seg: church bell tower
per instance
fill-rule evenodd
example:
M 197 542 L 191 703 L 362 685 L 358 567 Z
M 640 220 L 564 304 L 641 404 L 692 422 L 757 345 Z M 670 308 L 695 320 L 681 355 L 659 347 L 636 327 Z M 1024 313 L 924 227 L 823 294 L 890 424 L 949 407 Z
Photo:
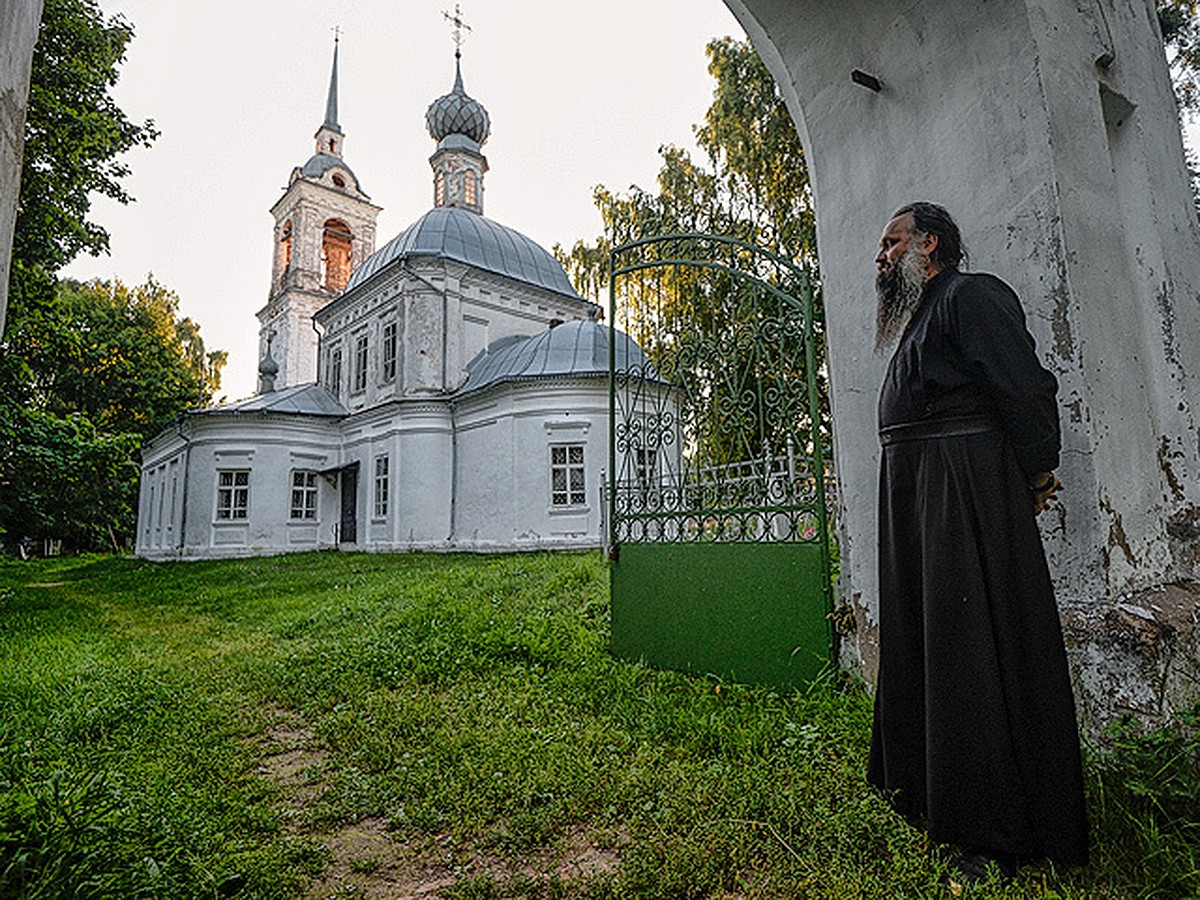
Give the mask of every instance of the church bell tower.
M 312 322 L 312 314 L 340 295 L 353 271 L 374 251 L 376 218 L 381 208 L 372 204 L 344 159 L 344 135 L 338 122 L 338 42 L 336 38 L 324 120 L 315 133 L 315 154 L 303 165 L 293 169 L 286 191 L 270 210 L 275 222 L 271 282 L 268 303 L 256 314 L 260 322 L 260 357 L 278 368 L 273 378 L 260 378 L 259 393 L 315 381 L 318 337 Z

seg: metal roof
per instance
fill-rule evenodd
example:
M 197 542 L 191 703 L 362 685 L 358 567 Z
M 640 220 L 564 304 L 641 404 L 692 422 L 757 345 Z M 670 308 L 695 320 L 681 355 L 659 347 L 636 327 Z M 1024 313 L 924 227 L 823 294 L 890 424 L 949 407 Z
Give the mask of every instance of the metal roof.
M 531 239 L 508 227 L 475 213 L 453 207 L 438 207 L 431 210 L 369 257 L 355 271 L 344 288 L 347 293 L 398 261 L 418 257 L 450 259 L 503 275 L 577 300 L 581 299 L 572 286 L 563 268 L 551 254 Z
M 648 377 L 657 379 L 657 375 L 641 349 L 628 335 L 591 320 L 567 322 L 531 337 L 521 339 L 503 338 L 493 342 L 467 365 L 468 381 L 457 393 L 462 396 L 501 382 L 549 377 L 608 376 L 610 335 L 616 334 L 616 367 L 620 372 L 644 367 Z
M 349 413 L 324 386 L 313 382 L 289 387 L 279 391 L 261 394 L 239 401 L 196 411 L 191 414 L 220 415 L 234 415 L 256 413 L 289 414 L 338 418 L 345 417 Z
M 428 131 L 435 140 L 440 141 L 448 135 L 459 134 L 467 136 L 478 145 L 485 143 L 490 133 L 490 117 L 483 105 L 466 94 L 463 86 L 460 62 L 456 58 L 456 73 L 455 82 L 451 92 L 434 100 L 427 110 L 426 121 Z
M 357 177 L 342 158 L 322 152 L 314 155 L 300 168 L 301 177 L 318 179 L 327 171 L 332 168 L 339 167 L 345 170 L 351 176 L 357 188 L 358 182 Z

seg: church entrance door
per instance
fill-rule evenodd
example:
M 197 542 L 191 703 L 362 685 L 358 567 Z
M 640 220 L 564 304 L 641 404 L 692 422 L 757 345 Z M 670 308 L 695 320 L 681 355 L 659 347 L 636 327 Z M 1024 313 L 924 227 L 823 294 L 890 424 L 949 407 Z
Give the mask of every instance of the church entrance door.
M 340 469 L 341 513 L 339 531 L 339 543 L 346 544 L 357 544 L 357 505 L 359 462 L 357 461 Z
M 610 349 L 610 435 L 607 510 L 613 654 L 668 668 L 785 688 L 799 686 L 827 670 L 833 658 L 831 566 L 827 506 L 830 423 L 819 392 L 821 325 L 816 320 L 809 274 L 796 265 L 755 246 L 720 236 L 674 233 L 618 246 L 611 252 L 609 321 L 638 345 L 643 355 Z

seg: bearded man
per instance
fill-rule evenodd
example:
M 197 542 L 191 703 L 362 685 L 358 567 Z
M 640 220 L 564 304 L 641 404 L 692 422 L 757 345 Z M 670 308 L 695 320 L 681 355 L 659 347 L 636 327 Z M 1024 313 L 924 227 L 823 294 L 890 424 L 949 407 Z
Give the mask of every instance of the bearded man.
M 956 882 L 979 883 L 997 867 L 1001 877 L 1012 877 L 1020 860 L 1047 857 L 1066 866 L 1087 861 L 1087 829 L 1078 733 L 1058 612 L 1035 516 L 1055 498 L 1060 441 L 1056 378 L 1041 365 L 1017 295 L 996 276 L 960 272 L 964 252 L 959 230 L 944 207 L 917 202 L 900 209 L 886 225 L 877 258 L 877 347 L 898 341 L 884 380 L 878 409 L 882 455 L 879 510 L 880 658 L 868 776 L 902 816 L 924 824 L 932 840 L 962 847 Z

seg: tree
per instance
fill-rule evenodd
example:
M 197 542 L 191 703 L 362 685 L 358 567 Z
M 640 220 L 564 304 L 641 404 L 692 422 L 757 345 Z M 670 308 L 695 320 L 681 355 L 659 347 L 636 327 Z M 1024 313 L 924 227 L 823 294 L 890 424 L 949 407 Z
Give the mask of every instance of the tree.
M 181 412 L 208 403 L 218 387 L 224 352 L 206 352 L 196 323 L 178 316 L 178 297 L 152 280 L 131 290 L 118 282 L 59 283 L 55 274 L 79 252 L 106 253 L 109 235 L 88 218 L 91 196 L 100 194 L 125 204 L 131 199 L 120 182 L 130 171 L 120 155 L 135 146 L 148 146 L 157 135 L 152 122 L 131 123 L 110 95 L 133 30 L 120 16 L 105 20 L 95 0 L 46 0 L 33 62 L 22 176 L 10 279 L 9 318 L 0 349 L 0 537 L 10 543 L 27 538 L 61 540 L 71 549 L 119 548 L 133 533 L 138 474 L 135 457 L 139 444 Z
M 8 344 L 27 364 L 28 391 L 36 406 L 59 417 L 82 413 L 101 431 L 132 433 L 146 438 L 159 430 L 183 410 L 208 405 L 219 386 L 220 372 L 227 355 L 222 351 L 207 353 L 197 325 L 190 319 L 178 317 L 179 297 L 152 279 L 132 289 L 118 281 L 60 282 L 55 304 L 22 318 Z
M 138 477 L 135 455 L 140 444 L 183 411 L 208 404 L 219 387 L 224 351 L 207 352 L 195 322 L 178 316 L 178 297 L 152 279 L 132 289 L 118 281 L 60 282 L 53 303 L 22 310 L 9 329 L 0 374 L 0 530 L 11 538 L 59 539 L 72 548 L 122 547 L 133 535 Z
M 1157 5 L 1158 18 L 1180 109 L 1186 114 L 1193 114 L 1200 109 L 1200 11 L 1196 0 L 1161 0 Z
M 130 171 L 120 155 L 135 146 L 149 146 L 158 134 L 151 120 L 138 125 L 129 121 L 108 92 L 115 84 L 133 28 L 118 15 L 106 22 L 95 0 L 45 0 L 42 22 L 33 57 L 21 183 L 12 259 L 27 267 L 39 266 L 53 274 L 82 251 L 96 255 L 108 249 L 108 234 L 87 218 L 92 194 L 127 203 L 131 199 L 120 182 Z
M 593 243 L 579 241 L 568 251 L 557 245 L 555 251 L 580 293 L 598 302 L 607 289 L 609 253 L 614 246 L 649 236 L 682 232 L 720 234 L 761 247 L 797 265 L 814 291 L 814 326 L 820 417 L 828 447 L 828 401 L 824 370 L 824 343 L 817 271 L 814 212 L 806 162 L 794 124 L 771 75 L 748 41 L 723 38 L 707 44 L 708 70 L 715 82 L 712 104 L 694 132 L 706 164 L 698 164 L 687 151 L 671 145 L 662 147 L 656 194 L 634 186 L 622 194 L 597 186 L 593 196 L 606 232 Z M 787 331 L 788 339 L 768 355 L 745 351 L 761 334 L 779 337 L 769 305 L 760 305 L 745 284 L 719 270 L 670 267 L 643 278 L 623 278 L 619 326 L 628 331 L 647 354 L 657 373 L 683 388 L 675 396 L 697 398 L 683 409 L 699 465 L 721 465 L 781 451 L 808 421 L 804 335 Z M 754 273 L 797 297 L 804 288 L 787 267 L 772 265 L 728 245 L 710 245 L 705 251 L 723 255 L 720 261 L 760 267 Z
M 793 122 L 771 75 L 749 42 L 726 37 L 707 44 L 708 70 L 715 80 L 713 99 L 702 124 L 695 127 L 696 142 L 707 157 L 708 170 L 694 162 L 687 151 L 669 144 L 658 149 L 663 162 L 658 175 L 658 194 L 652 194 L 635 185 L 623 194 L 598 185 L 592 196 L 604 223 L 606 233 L 592 244 L 578 240 L 569 251 L 556 244 L 554 251 L 583 295 L 596 300 L 607 285 L 607 253 L 613 244 L 668 231 L 696 231 L 726 234 L 761 246 L 816 272 L 815 218 L 806 162 Z
M 1160 0 L 1156 7 L 1182 124 L 1195 116 L 1200 109 L 1200 4 L 1195 0 Z M 1200 218 L 1200 165 L 1190 148 L 1185 155 L 1191 180 L 1193 199 L 1197 214 Z

